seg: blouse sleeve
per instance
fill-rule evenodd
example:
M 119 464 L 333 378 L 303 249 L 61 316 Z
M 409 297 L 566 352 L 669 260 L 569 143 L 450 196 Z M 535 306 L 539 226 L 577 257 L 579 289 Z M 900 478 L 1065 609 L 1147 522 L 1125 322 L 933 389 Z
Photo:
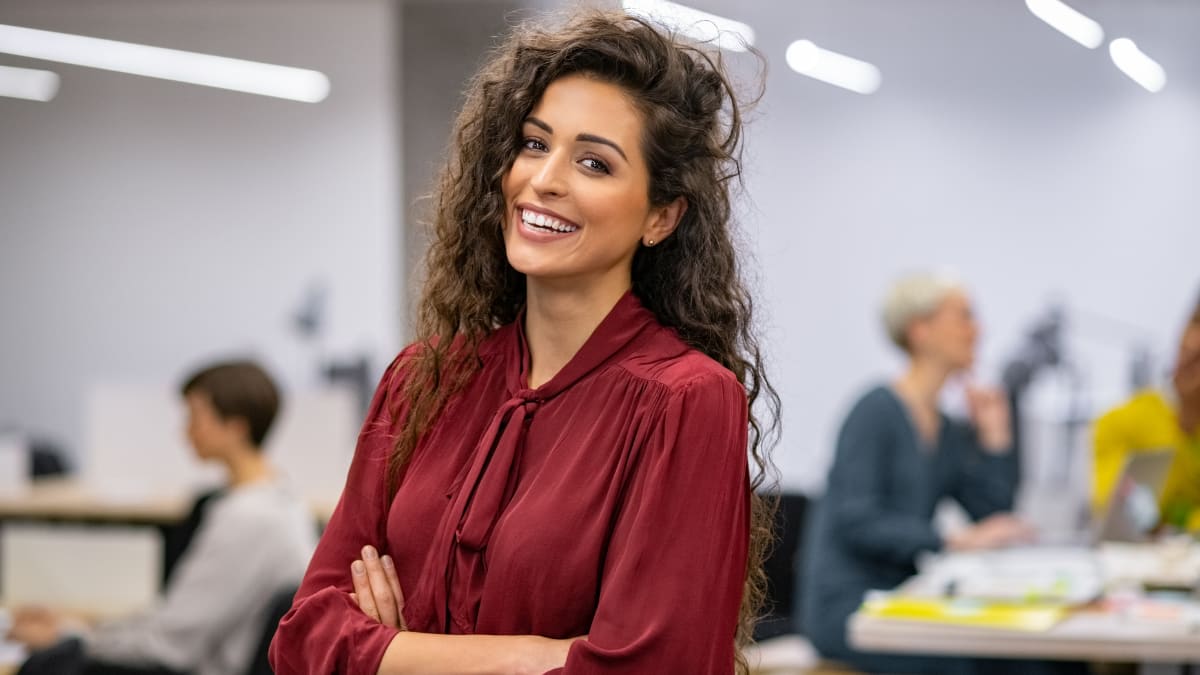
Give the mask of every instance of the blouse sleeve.
M 910 513 L 898 511 L 888 506 L 888 476 L 891 468 L 894 443 L 887 426 L 893 410 L 883 406 L 879 397 L 870 395 L 858 403 L 847 418 L 839 435 L 833 464 L 830 470 L 821 508 L 828 508 L 838 535 L 854 553 L 862 557 L 906 565 L 911 564 L 920 551 L 936 551 L 941 549 L 942 541 L 929 520 Z
M 976 430 L 968 424 L 957 421 L 947 421 L 953 425 L 961 467 L 953 495 L 974 521 L 978 521 L 996 513 L 1012 510 L 1019 479 L 1016 452 L 1012 447 L 999 452 L 986 451 L 979 442 Z
M 368 543 L 383 548 L 388 498 L 386 482 L 388 459 L 394 443 L 392 416 L 388 409 L 389 393 L 397 390 L 406 353 L 401 353 L 388 369 L 375 394 L 361 431 L 342 495 L 321 538 L 289 611 L 282 620 L 270 647 L 270 661 L 277 675 L 326 675 L 334 673 L 374 673 L 397 630 L 370 618 L 360 610 L 352 599 L 351 563 L 360 557 L 361 548 Z
M 749 532 L 749 490 L 747 456 L 747 403 L 743 387 L 731 376 L 723 375 L 695 380 L 670 396 L 660 424 L 649 438 L 625 493 L 602 568 L 598 607 L 587 639 L 574 643 L 564 668 L 550 671 L 560 675 L 584 675 L 606 673 L 677 673 L 727 675 L 732 672 L 734 641 L 746 570 Z

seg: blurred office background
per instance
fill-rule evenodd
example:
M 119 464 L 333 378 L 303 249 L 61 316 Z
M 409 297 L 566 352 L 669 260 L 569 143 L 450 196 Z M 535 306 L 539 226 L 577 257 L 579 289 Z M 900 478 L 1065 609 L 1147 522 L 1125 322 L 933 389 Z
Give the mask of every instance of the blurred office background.
M 1177 330 L 1200 284 L 1200 3 L 1189 0 L 1076 0 L 1072 4 L 1104 26 L 1100 47 L 1087 49 L 1040 21 L 1019 0 L 796 0 L 791 2 L 692 0 L 690 6 L 749 24 L 766 63 L 764 95 L 750 118 L 739 212 L 774 382 L 784 401 L 783 433 L 775 455 L 785 489 L 819 491 L 840 417 L 855 395 L 899 366 L 876 317 L 883 288 L 901 272 L 932 267 L 952 269 L 971 286 L 985 330 L 977 376 L 991 383 L 1022 353 L 1030 330 L 1057 315 L 1060 354 L 1071 366 L 1040 371 L 1023 403 L 1023 417 L 1039 458 L 1026 469 L 1083 486 L 1085 420 L 1128 393 L 1132 380 L 1154 381 L 1168 367 Z M 316 70 L 329 77 L 329 95 L 318 102 L 298 102 L 0 53 L 0 65 L 51 71 L 59 77 L 58 94 L 46 102 L 0 96 L 0 430 L 54 440 L 74 466 L 87 468 L 92 447 L 121 447 L 123 434 L 169 438 L 185 457 L 177 422 L 136 415 L 139 391 L 156 390 L 171 404 L 178 378 L 195 364 L 232 353 L 258 356 L 292 392 L 318 392 L 345 390 L 314 452 L 348 462 L 362 380 L 372 383 L 406 340 L 423 237 L 417 217 L 468 76 L 508 23 L 567 3 L 466 0 L 210 0 L 4 0 L 0 24 L 146 44 Z M 877 92 L 861 95 L 800 75 L 785 64 L 786 48 L 799 38 L 877 65 L 883 78 Z M 1107 43 L 1128 36 L 1166 69 L 1167 85 L 1153 94 L 1113 66 Z M 747 53 L 726 53 L 750 93 L 761 65 Z M 185 465 L 156 459 L 136 466 L 187 474 Z M 277 441 L 311 444 L 321 423 Z M 117 449 L 124 463 L 138 454 Z

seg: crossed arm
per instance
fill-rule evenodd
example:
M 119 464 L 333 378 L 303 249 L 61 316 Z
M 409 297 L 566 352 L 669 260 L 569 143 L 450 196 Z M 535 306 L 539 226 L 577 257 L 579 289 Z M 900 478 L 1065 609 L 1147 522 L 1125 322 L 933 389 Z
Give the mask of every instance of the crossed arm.
M 392 559 L 387 554 L 381 557 L 372 545 L 362 548 L 362 559 L 353 562 L 350 570 L 354 590 L 350 595 L 361 610 L 372 619 L 399 631 L 387 647 L 377 675 L 405 675 L 412 673 L 431 675 L 472 675 L 477 674 L 538 675 L 563 666 L 572 643 L 581 638 L 558 640 L 537 636 L 449 635 L 409 632 L 403 619 L 404 597 Z

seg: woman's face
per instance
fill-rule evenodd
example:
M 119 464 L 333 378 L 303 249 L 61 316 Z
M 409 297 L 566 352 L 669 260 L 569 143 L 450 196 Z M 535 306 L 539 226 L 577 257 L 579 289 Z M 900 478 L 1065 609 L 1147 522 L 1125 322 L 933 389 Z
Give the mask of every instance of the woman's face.
M 580 75 L 569 75 L 552 82 L 522 126 L 519 153 L 501 182 L 506 208 L 504 236 L 508 262 L 531 281 L 572 285 L 597 285 L 622 292 L 630 287 L 632 258 L 642 238 L 660 240 L 671 232 L 661 228 L 671 207 L 652 207 L 649 201 L 649 171 L 640 148 L 644 123 L 624 89 Z
M 1200 308 L 1192 316 L 1181 335 L 1178 355 L 1178 361 L 1182 362 L 1197 357 L 1200 353 Z
M 188 414 L 187 418 L 186 435 L 197 457 L 204 460 L 213 459 L 220 456 L 224 448 L 228 447 L 237 436 L 237 431 L 233 424 L 221 417 L 207 394 L 199 391 L 194 391 L 184 395 Z
M 1185 328 L 1181 337 L 1175 365 L 1174 380 L 1178 392 L 1183 398 L 1194 399 L 1200 396 L 1200 308 L 1194 314 Z
M 912 337 L 913 353 L 939 362 L 952 371 L 970 370 L 974 362 L 978 330 L 969 298 L 961 292 L 954 292 L 947 296 L 932 314 L 914 322 Z

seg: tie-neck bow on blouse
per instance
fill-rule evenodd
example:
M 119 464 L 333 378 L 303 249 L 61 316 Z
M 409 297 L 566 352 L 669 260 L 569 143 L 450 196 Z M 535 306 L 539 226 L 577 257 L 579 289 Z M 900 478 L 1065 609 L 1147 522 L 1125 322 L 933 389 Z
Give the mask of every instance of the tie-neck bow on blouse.
M 384 401 L 401 399 L 403 371 L 384 378 L 363 428 L 345 489 L 291 610 L 281 626 L 272 651 L 277 673 L 374 672 L 395 631 L 369 619 L 351 602 L 349 567 L 364 544 L 373 543 L 392 556 L 405 596 L 405 618 L 410 631 L 461 634 L 526 634 L 560 638 L 589 635 L 573 645 L 564 673 L 732 673 L 735 624 L 743 588 L 749 534 L 746 397 L 732 373 L 682 341 L 629 292 L 620 300 L 576 354 L 553 378 L 536 388 L 528 388 L 530 359 L 520 320 L 498 330 L 479 346 L 480 367 L 420 439 L 393 495 L 386 493 L 386 466 L 403 412 L 388 411 Z

